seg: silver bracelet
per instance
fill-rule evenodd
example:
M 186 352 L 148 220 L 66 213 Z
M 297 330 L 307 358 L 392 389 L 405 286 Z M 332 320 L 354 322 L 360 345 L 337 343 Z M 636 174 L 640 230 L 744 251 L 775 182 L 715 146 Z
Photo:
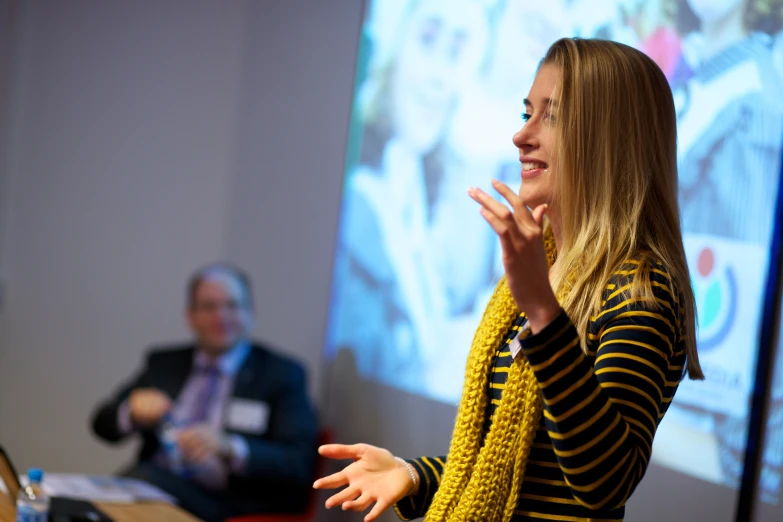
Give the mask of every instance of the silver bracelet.
M 417 476 L 412 466 L 407 462 L 403 459 L 395 456 L 394 458 L 399 462 L 404 465 L 408 472 L 412 480 L 412 486 L 406 494 L 406 496 L 416 489 L 418 482 Z

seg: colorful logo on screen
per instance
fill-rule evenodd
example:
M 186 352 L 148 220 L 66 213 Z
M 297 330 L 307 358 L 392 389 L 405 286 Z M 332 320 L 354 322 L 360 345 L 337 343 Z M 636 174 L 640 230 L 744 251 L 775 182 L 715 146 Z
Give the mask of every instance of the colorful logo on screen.
M 700 351 L 713 349 L 721 344 L 730 331 L 736 318 L 737 304 L 737 285 L 735 273 L 731 266 L 727 265 L 721 269 L 717 269 L 715 254 L 711 248 L 705 247 L 699 252 L 697 263 L 697 274 L 694 278 L 694 290 L 699 319 L 698 330 L 698 347 Z

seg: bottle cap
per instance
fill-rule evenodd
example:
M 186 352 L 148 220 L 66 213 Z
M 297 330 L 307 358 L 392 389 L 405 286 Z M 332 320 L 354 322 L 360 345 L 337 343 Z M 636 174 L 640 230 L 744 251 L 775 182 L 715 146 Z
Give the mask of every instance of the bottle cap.
M 31 483 L 40 483 L 43 478 L 43 471 L 39 468 L 30 468 L 28 471 L 28 478 Z

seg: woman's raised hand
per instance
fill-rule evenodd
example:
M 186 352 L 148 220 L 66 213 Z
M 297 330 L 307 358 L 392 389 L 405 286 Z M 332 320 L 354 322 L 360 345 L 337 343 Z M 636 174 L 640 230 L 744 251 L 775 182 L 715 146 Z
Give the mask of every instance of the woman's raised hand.
M 510 208 L 478 188 L 470 188 L 467 193 L 481 205 L 480 212 L 499 237 L 507 283 L 518 308 L 525 313 L 534 332 L 539 331 L 555 318 L 560 311 L 560 306 L 549 282 L 549 271 L 543 239 L 543 218 L 547 209 L 547 205 L 540 205 L 531 211 L 522 199 L 503 183 L 493 180 L 493 186 L 509 204 Z

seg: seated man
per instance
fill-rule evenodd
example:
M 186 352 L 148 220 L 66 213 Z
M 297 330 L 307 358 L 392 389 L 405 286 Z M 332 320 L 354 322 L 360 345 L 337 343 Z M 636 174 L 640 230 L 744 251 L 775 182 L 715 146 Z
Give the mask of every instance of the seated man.
M 189 283 L 187 317 L 195 338 L 191 343 L 152 351 L 147 358 L 146 367 L 112 398 L 97 408 L 92 421 L 94 433 L 113 444 L 137 433 L 143 441 L 138 463 L 124 474 L 156 484 L 177 498 L 184 509 L 207 521 L 221 521 L 228 517 L 247 513 L 304 511 L 312 483 L 317 429 L 316 416 L 307 396 L 305 371 L 301 365 L 249 340 L 253 306 L 249 279 L 242 271 L 227 265 L 213 265 L 194 274 Z

